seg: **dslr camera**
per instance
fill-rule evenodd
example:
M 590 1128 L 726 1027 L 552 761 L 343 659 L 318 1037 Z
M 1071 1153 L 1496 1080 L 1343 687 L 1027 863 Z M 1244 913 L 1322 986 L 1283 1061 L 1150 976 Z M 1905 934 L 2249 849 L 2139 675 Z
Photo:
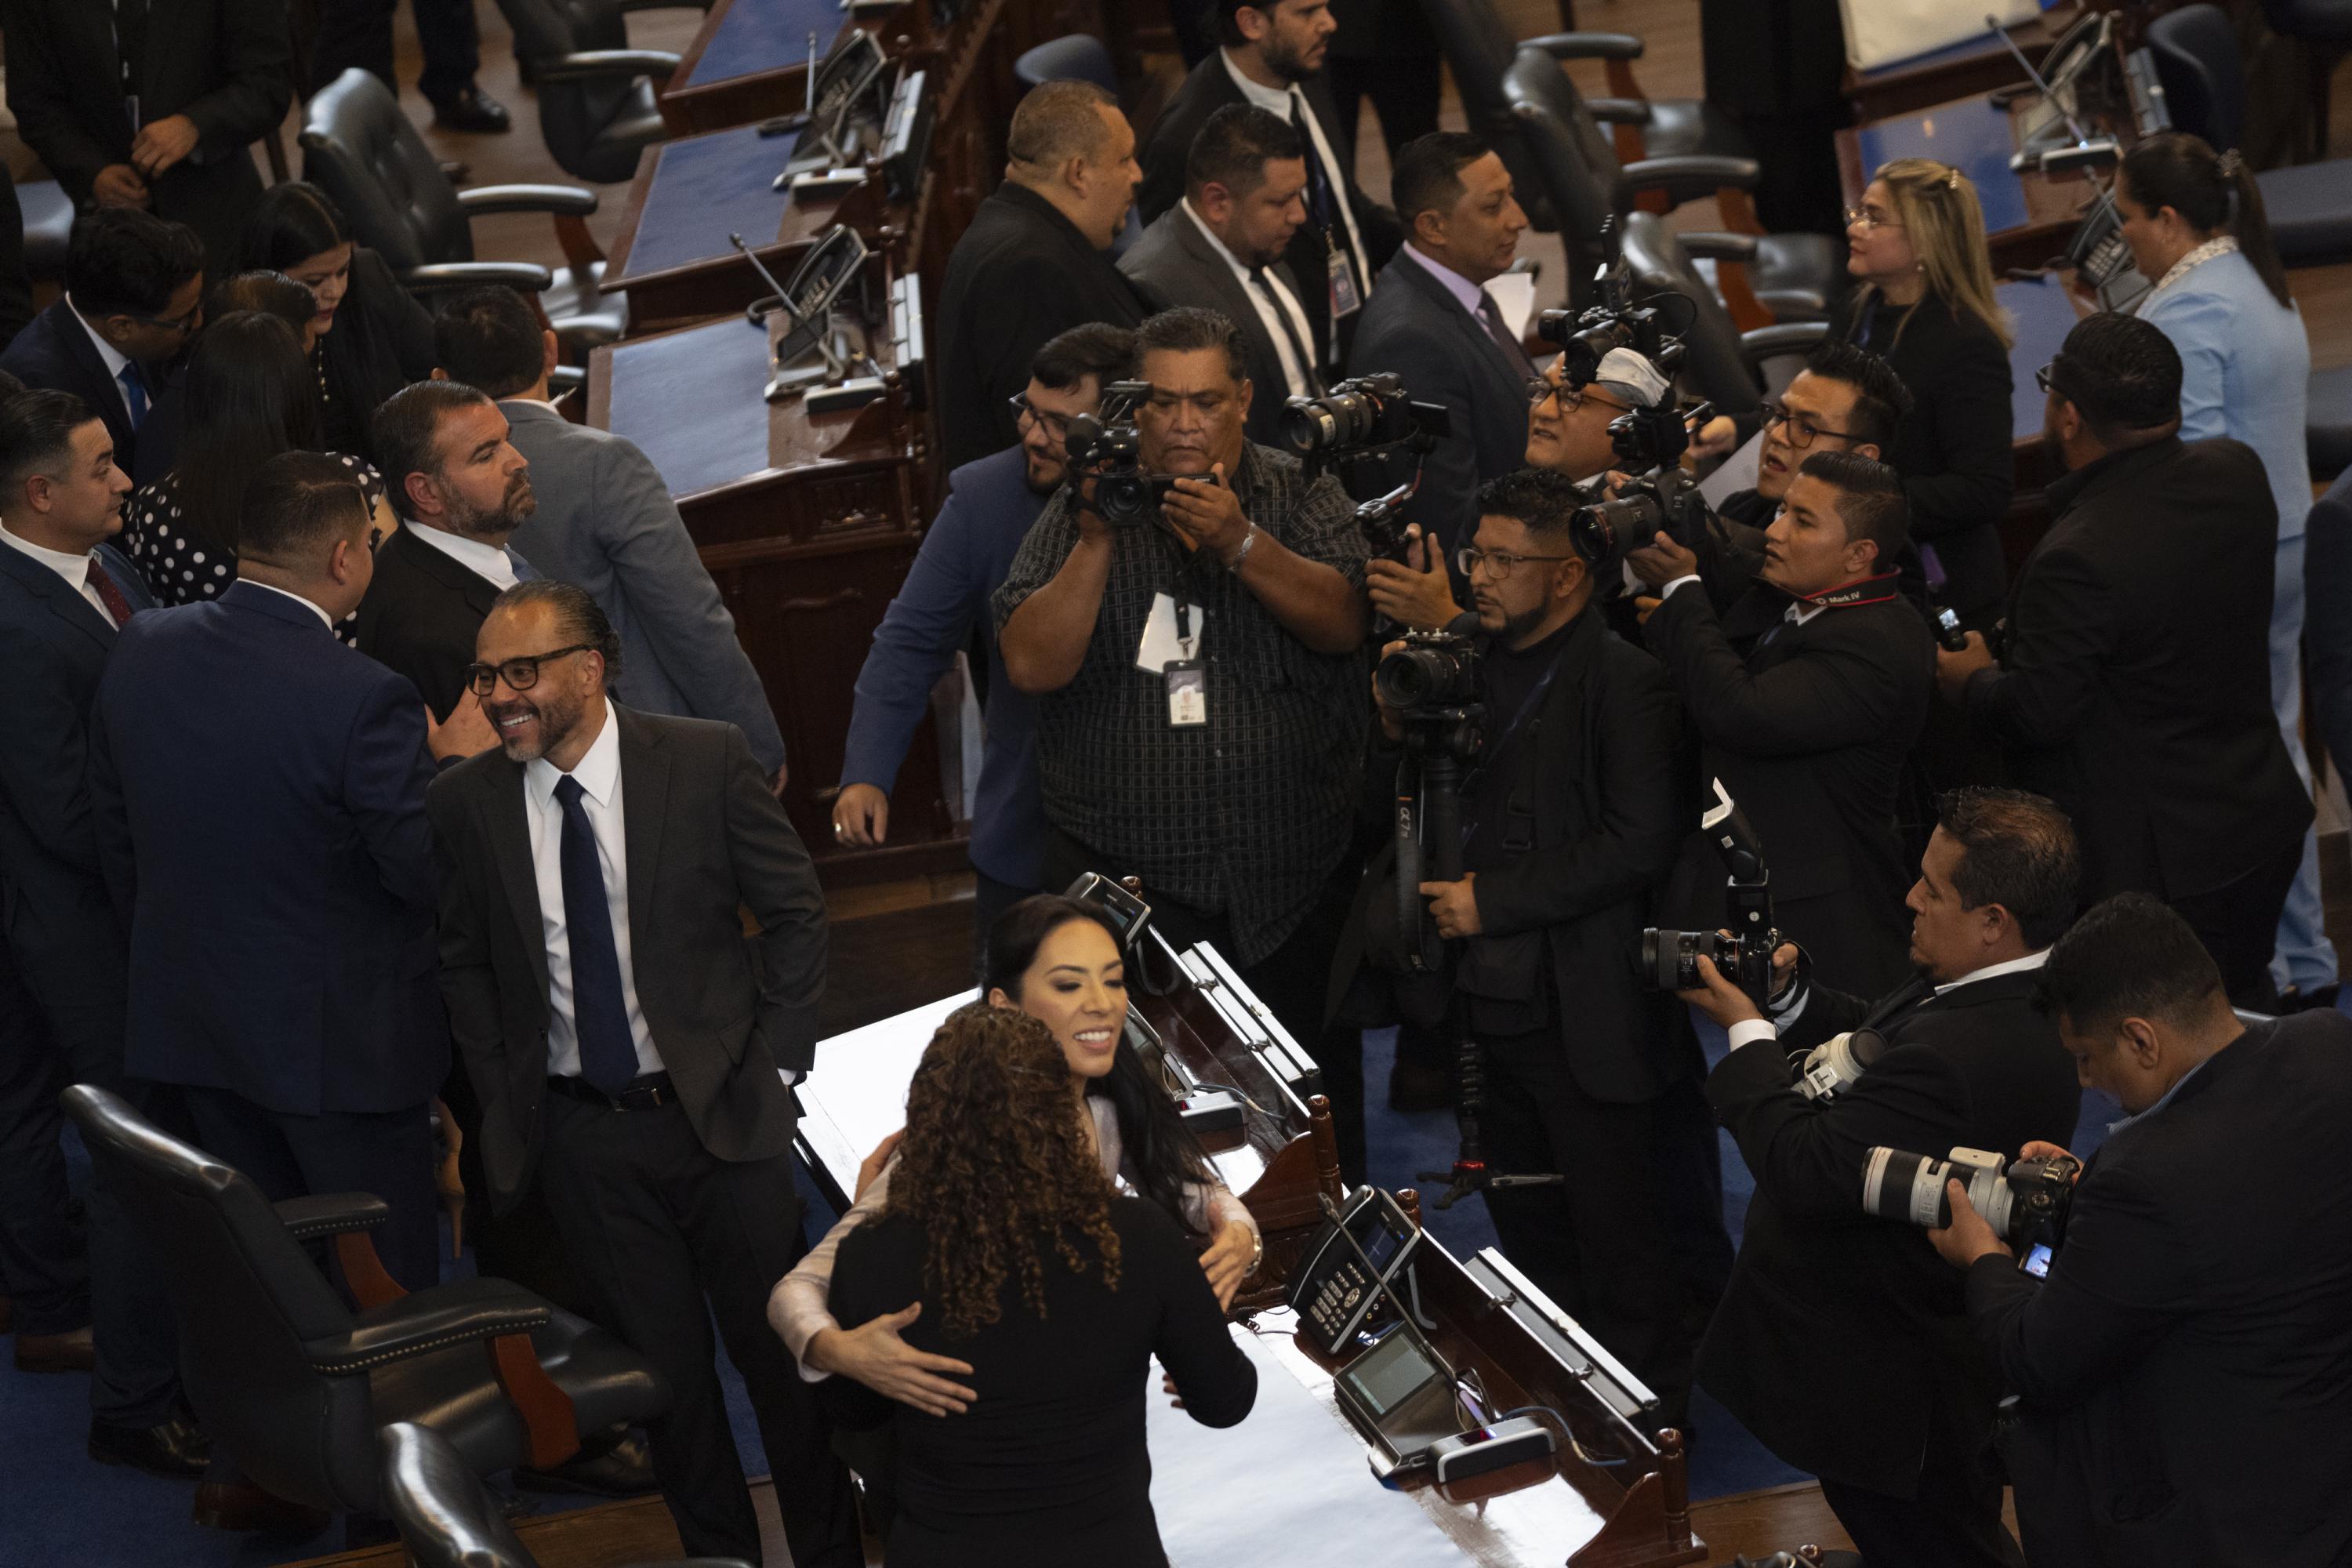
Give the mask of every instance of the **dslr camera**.
M 1964 1184 L 1970 1205 L 2021 1258 L 2038 1248 L 2054 1248 L 2063 1237 L 2081 1163 L 2070 1156 L 2020 1159 L 2004 1166 L 1998 1153 L 1961 1147 L 1952 1149 L 1946 1161 L 1883 1146 L 1872 1147 L 1864 1165 L 1862 1198 L 1865 1213 L 1936 1229 L 1949 1226 L 1952 1216 L 1946 1183 L 1956 1178 Z
M 1701 985 L 1696 960 L 1703 955 L 1762 1009 L 1772 994 L 1772 954 L 1782 942 L 1774 921 L 1769 889 L 1769 875 L 1759 837 L 1717 778 L 1713 784 L 1717 803 L 1702 816 L 1701 826 L 1726 865 L 1729 932 L 1645 929 L 1641 939 L 1641 971 L 1654 990 L 1687 990 Z
M 1103 414 L 1074 416 L 1065 440 L 1069 483 L 1081 506 L 1093 510 L 1113 526 L 1145 525 L 1159 519 L 1161 505 L 1179 476 L 1142 473 L 1139 434 L 1130 416 L 1134 404 L 1150 392 L 1148 382 L 1126 381 L 1112 384 L 1105 389 Z M 1092 481 L 1091 498 L 1086 482 Z
M 1375 668 L 1374 679 L 1381 700 L 1408 729 L 1433 717 L 1444 718 L 1478 703 L 1477 658 L 1474 637 L 1454 628 L 1433 631 L 1406 632 L 1402 646 L 1383 657 Z
M 1410 452 L 1415 463 L 1451 433 L 1450 415 L 1444 405 L 1412 401 L 1401 377 L 1393 373 L 1380 373 L 1336 384 L 1321 398 L 1289 398 L 1282 414 L 1281 431 L 1285 445 L 1301 458 L 1309 483 L 1328 468 L 1337 467 L 1344 485 L 1364 474 L 1388 475 L 1390 458 Z

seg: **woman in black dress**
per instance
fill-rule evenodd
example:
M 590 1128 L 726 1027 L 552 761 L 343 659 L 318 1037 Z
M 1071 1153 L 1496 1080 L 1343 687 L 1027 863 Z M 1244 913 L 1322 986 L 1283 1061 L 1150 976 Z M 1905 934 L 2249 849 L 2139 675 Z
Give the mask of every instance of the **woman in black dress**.
M 311 352 L 322 399 L 320 424 L 327 449 L 373 460 L 367 424 L 381 403 L 404 386 L 430 378 L 436 358 L 431 316 L 403 289 L 379 256 L 358 247 L 341 215 L 321 191 L 308 183 L 288 182 L 267 190 L 247 223 L 241 267 L 278 271 L 310 289 L 316 300 L 317 347 Z
M 1202 1267 L 1173 1217 L 1146 1198 L 1118 1196 L 1087 1138 L 1062 1048 L 1046 1025 L 1014 1008 L 972 1005 L 952 1016 L 933 1039 L 909 1089 L 908 1132 L 884 1212 L 841 1240 L 830 1291 L 832 1315 L 850 1327 L 920 1304 L 902 1331 L 909 1345 L 961 1359 L 976 1397 L 961 1415 L 927 1415 L 840 1377 L 825 1381 L 824 1395 L 844 1425 L 896 1426 L 896 1507 L 886 1552 L 892 1568 L 1041 1568 L 1164 1564 L 1150 1490 L 1144 1407 L 1156 1354 L 1193 1420 L 1219 1428 L 1239 1423 L 1255 1402 L 1255 1367 L 1233 1342 Z

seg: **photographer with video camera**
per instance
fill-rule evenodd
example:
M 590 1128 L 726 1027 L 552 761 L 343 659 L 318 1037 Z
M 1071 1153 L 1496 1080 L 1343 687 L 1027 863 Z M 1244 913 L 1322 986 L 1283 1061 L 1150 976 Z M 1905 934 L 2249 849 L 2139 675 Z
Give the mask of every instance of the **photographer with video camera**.
M 1134 374 L 1144 384 L 1129 426 L 1075 420 L 1066 441 L 1069 476 L 1032 528 L 992 603 L 1007 679 L 1036 702 L 1038 769 L 1047 827 L 1042 862 L 1046 886 L 1064 887 L 1084 871 L 1139 878 L 1158 927 L 1179 947 L 1211 940 L 1306 1050 L 1316 1051 L 1332 947 L 1349 889 L 1336 875 L 1350 836 L 1363 757 L 1364 542 L 1345 492 L 1328 476 L 1307 482 L 1297 459 L 1244 438 L 1253 390 L 1240 332 L 1215 311 L 1180 308 L 1150 318 L 1136 333 Z
M 1957 1147 L 2006 1151 L 2071 1135 L 2080 1101 L 2072 1062 L 2033 996 L 2049 946 L 2074 916 L 2079 866 L 2073 827 L 2048 800 L 2011 790 L 1969 789 L 1948 795 L 1910 893 L 1912 978 L 1874 1003 L 1794 974 L 1794 949 L 1780 948 L 1782 988 L 1765 1014 L 1704 954 L 1693 962 L 1703 985 L 1681 994 L 1730 1034 L 1731 1052 L 1709 1075 L 1705 1090 L 1757 1181 L 1732 1278 L 1698 1352 L 1698 1382 L 1780 1459 L 1820 1477 L 1824 1496 L 1867 1561 L 1927 1565 L 2016 1564 L 2016 1549 L 2001 1521 L 2001 1485 L 1988 1451 L 2000 1385 L 1973 1342 L 1961 1291 L 1915 1226 L 1868 1216 L 1857 1201 L 1874 1145 L 1937 1153 Z
M 1924 620 L 1896 589 L 1895 564 L 1908 533 L 1901 480 L 1889 467 L 1851 452 L 1821 451 L 1804 458 L 1764 539 L 1761 566 L 1751 579 L 1730 552 L 1709 564 L 1716 584 L 1702 586 L 1699 557 L 1665 531 L 1627 557 L 1628 566 L 1663 596 L 1643 627 L 1647 643 L 1665 666 L 1702 741 L 1704 773 L 1720 780 L 1755 824 L 1769 858 L 1780 924 L 1805 948 L 1823 982 L 1865 995 L 1888 991 L 1903 978 L 1905 937 L 1897 913 L 1906 882 L 1895 821 L 1905 759 L 1925 721 L 1933 687 L 1934 647 Z M 1711 594 L 1727 602 L 1719 619 Z
M 1696 1066 L 1669 996 L 1643 989 L 1631 962 L 1654 888 L 1672 868 L 1692 816 L 1683 724 L 1671 689 L 1654 658 L 1613 636 L 1593 610 L 1595 572 L 1579 551 L 1572 522 L 1584 497 L 1564 476 L 1526 468 L 1479 489 L 1475 540 L 1460 553 L 1478 617 L 1475 641 L 1392 644 L 1374 681 L 1382 732 L 1366 786 L 1384 815 L 1412 782 L 1399 775 L 1433 744 L 1412 732 L 1470 702 L 1479 709 L 1474 770 L 1460 787 L 1462 879 L 1417 882 L 1435 936 L 1462 943 L 1451 967 L 1451 1028 L 1478 1042 L 1482 1102 L 1477 1110 L 1488 1167 L 1504 1176 L 1559 1173 L 1566 1184 L 1485 1191 L 1506 1255 L 1659 1394 L 1671 1424 L 1680 1424 L 1691 1356 L 1654 1163 L 1655 1105 Z M 1373 916 L 1394 872 L 1371 878 L 1348 955 L 1381 945 Z M 1420 930 L 1386 935 L 1418 943 Z
M 2231 1011 L 2219 968 L 2181 917 L 2147 894 L 2125 893 L 2094 907 L 2052 948 L 2040 994 L 2084 1084 L 2112 1092 L 2128 1113 L 2080 1173 L 2059 1240 L 2038 1283 L 1955 1182 L 1945 1191 L 1952 1223 L 1928 1236 L 1963 1277 L 1975 1331 L 2021 1405 L 2019 1424 L 2001 1438 L 2027 1557 L 2035 1563 L 2333 1568 L 2352 1557 L 2352 1166 L 2344 1158 L 2344 1129 L 2352 1122 L 2352 1022 L 2327 1008 L 2247 1023 Z M 2063 1156 L 2049 1144 L 2028 1144 L 2025 1156 Z

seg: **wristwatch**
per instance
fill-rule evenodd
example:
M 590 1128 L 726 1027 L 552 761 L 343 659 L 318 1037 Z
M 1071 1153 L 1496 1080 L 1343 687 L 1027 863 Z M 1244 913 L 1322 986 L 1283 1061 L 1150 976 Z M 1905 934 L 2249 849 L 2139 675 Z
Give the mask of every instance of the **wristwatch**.
M 1263 1231 L 1253 1231 L 1255 1249 L 1251 1262 L 1244 1270 L 1243 1279 L 1255 1278 L 1264 1260 L 1265 1250 L 1265 1245 Z
M 1223 564 L 1230 573 L 1238 573 L 1253 548 L 1259 532 L 1253 522 L 1247 525 L 1244 541 L 1231 557 L 1224 560 Z

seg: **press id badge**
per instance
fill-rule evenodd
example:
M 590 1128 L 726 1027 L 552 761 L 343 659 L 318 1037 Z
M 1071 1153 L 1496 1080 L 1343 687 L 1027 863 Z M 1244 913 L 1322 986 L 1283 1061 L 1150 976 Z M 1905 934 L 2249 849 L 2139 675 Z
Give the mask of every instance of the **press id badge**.
M 1206 725 L 1205 666 L 1200 659 L 1183 659 L 1169 663 L 1163 669 L 1168 704 L 1169 723 L 1171 728 L 1201 727 Z
M 1328 268 L 1331 314 L 1335 320 L 1353 314 L 1361 307 L 1362 299 L 1359 281 L 1355 277 L 1349 249 L 1345 244 L 1331 244 L 1328 253 Z

